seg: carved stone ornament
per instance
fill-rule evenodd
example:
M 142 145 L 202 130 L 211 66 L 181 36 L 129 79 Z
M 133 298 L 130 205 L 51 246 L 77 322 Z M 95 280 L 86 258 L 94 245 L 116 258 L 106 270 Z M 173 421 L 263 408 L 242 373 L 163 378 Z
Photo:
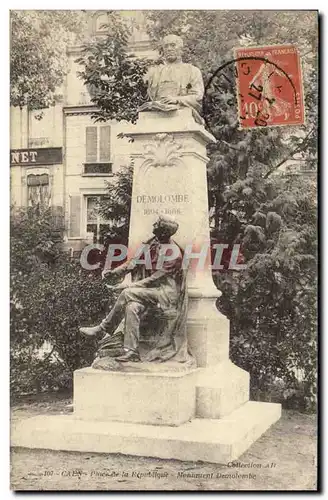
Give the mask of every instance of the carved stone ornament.
M 150 143 L 145 146 L 145 160 L 142 166 L 144 173 L 151 167 L 171 167 L 178 166 L 181 162 L 182 149 L 182 145 L 176 142 L 173 136 L 169 134 L 165 133 L 161 133 L 156 135 L 153 142 Z

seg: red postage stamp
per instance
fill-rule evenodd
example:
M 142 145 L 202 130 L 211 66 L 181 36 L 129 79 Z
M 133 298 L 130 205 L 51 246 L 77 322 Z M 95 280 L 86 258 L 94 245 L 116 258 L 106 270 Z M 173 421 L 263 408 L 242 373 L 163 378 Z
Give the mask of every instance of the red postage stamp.
M 239 120 L 242 128 L 290 125 L 299 125 L 304 124 L 304 110 L 302 76 L 299 52 L 294 45 L 278 45 L 272 46 L 239 48 L 235 50 Z

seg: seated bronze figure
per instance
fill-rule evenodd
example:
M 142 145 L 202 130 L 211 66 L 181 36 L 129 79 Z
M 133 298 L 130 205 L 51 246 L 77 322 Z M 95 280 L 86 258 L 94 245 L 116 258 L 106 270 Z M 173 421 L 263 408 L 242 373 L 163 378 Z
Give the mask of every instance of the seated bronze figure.
M 145 265 L 135 263 L 133 259 L 112 270 L 104 271 L 103 275 L 105 279 L 115 277 L 123 278 L 127 274 L 131 272 L 132 280 L 130 284 L 124 283 L 109 287 L 120 292 L 113 308 L 98 326 L 87 328 L 79 328 L 82 334 L 99 338 L 99 345 L 98 357 L 111 356 L 118 362 L 161 361 L 173 360 L 182 363 L 192 360 L 187 347 L 186 324 L 187 304 L 186 273 L 182 266 L 183 252 L 179 246 L 179 257 L 163 263 L 160 269 L 156 269 L 158 259 L 162 245 L 178 245 L 170 238 L 178 231 L 178 223 L 167 218 L 159 217 L 153 226 L 153 236 L 148 242 L 151 261 L 151 269 L 147 269 Z

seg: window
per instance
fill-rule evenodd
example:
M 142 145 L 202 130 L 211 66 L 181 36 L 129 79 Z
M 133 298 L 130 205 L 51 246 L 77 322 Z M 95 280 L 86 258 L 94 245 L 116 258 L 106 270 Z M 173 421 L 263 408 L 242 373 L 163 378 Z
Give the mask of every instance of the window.
M 109 231 L 110 226 L 110 222 L 105 220 L 99 212 L 100 203 L 107 197 L 104 196 L 86 196 L 86 233 L 93 233 L 93 242 L 103 244 L 106 233 Z
M 110 161 L 110 126 L 103 126 L 99 127 L 91 126 L 86 128 L 86 161 L 84 165 L 84 175 L 109 175 L 112 171 L 112 165 Z
M 29 174 L 27 177 L 28 206 L 32 206 L 38 206 L 37 205 L 45 207 L 49 206 L 50 199 L 49 184 L 49 175 L 44 173 L 45 174 Z

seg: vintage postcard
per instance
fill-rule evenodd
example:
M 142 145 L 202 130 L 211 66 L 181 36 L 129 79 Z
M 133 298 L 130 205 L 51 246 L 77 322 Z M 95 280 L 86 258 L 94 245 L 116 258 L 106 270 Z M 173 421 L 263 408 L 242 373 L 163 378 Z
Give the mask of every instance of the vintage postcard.
M 317 182 L 318 108 L 318 11 L 257 10 L 139 11 L 97 10 L 11 10 L 10 15 L 11 42 L 10 47 L 11 310 L 10 325 L 11 451 L 11 489 L 17 491 L 148 491 L 317 491 Z

